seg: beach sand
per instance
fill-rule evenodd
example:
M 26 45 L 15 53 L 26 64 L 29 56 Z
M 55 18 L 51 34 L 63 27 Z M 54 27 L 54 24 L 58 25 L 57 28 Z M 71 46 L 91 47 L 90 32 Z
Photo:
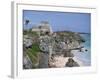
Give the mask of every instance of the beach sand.
M 65 57 L 61 56 L 57 56 L 53 58 L 54 59 L 50 61 L 50 66 L 52 67 L 61 68 L 65 67 L 66 63 L 67 63 L 69 58 L 72 58 L 70 57 Z M 78 58 L 77 57 L 73 57 L 73 60 L 79 64 L 79 66 L 84 66 L 84 63 L 82 61 L 78 60 Z

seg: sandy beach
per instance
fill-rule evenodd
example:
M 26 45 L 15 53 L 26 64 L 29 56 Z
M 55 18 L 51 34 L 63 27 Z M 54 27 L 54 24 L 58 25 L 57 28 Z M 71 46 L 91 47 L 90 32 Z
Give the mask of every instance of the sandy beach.
M 70 57 L 65 57 L 61 56 L 57 56 L 53 58 L 54 59 L 50 61 L 50 65 L 54 67 L 61 68 L 65 67 L 66 63 L 67 63 L 69 58 L 72 58 Z M 73 57 L 73 60 L 79 64 L 79 66 L 84 66 L 84 63 L 82 61 L 78 60 L 78 58 L 77 57 Z

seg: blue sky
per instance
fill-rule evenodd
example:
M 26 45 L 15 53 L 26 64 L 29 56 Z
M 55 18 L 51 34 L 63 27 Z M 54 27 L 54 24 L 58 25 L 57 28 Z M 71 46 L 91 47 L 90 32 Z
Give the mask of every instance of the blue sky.
M 39 11 L 27 10 L 23 10 L 23 25 L 25 21 L 26 20 L 30 20 L 30 22 L 26 27 L 24 24 L 24 28 L 32 28 L 34 24 L 35 25 L 39 24 L 41 21 L 48 21 L 51 26 L 54 32 L 55 31 L 63 31 L 68 30 L 76 32 L 83 32 L 90 33 L 91 21 L 91 14 L 89 13 L 82 13 L 68 12 L 59 12 L 45 11 Z

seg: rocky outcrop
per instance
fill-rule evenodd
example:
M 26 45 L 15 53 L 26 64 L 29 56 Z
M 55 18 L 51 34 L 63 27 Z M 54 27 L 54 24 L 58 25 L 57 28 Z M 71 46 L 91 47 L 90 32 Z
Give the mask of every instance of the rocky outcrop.
M 69 58 L 68 61 L 65 66 L 68 67 L 79 67 L 79 64 L 75 61 L 73 60 L 75 59 Z
M 30 53 L 28 53 L 29 51 L 29 49 L 27 53 L 27 54 L 31 54 L 29 55 L 33 63 L 31 64 L 34 65 L 35 65 L 34 58 L 37 61 L 36 64 L 38 63 L 38 65 L 37 64 L 36 68 L 47 68 L 52 67 L 50 68 L 55 67 L 68 67 L 81 66 L 73 59 L 74 55 L 72 52 L 72 50 L 77 50 L 82 51 L 81 48 L 83 48 L 80 44 L 84 42 L 85 42 L 83 38 L 78 34 L 80 33 L 76 33 L 69 31 L 64 31 L 52 32 L 52 31 L 48 22 L 42 22 L 42 23 L 38 25 L 38 27 L 32 29 L 32 31 L 26 32 L 24 33 L 27 33 L 28 37 L 28 38 L 24 36 L 24 45 L 28 50 L 28 48 L 32 49 L 30 51 Z M 25 55 L 24 59 L 25 57 L 24 62 L 24 64 L 27 64 L 25 68 L 27 67 L 28 68 L 27 66 L 29 66 L 29 61 L 26 57 Z M 36 58 L 37 53 L 41 53 L 39 55 L 39 62 L 38 62 L 37 57 Z M 38 50 L 36 46 L 29 47 L 35 43 L 38 47 L 39 48 Z M 34 52 L 35 50 L 35 54 L 33 54 Z
M 39 64 L 39 68 L 48 68 L 49 55 L 48 53 L 41 53 L 40 55 Z
M 26 69 L 32 69 L 32 63 L 30 59 L 27 55 L 24 55 L 23 60 L 23 68 Z

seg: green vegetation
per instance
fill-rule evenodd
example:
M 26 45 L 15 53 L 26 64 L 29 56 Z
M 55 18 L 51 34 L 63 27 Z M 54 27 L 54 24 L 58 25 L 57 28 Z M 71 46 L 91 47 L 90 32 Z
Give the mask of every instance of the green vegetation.
M 34 41 L 31 47 L 30 48 L 26 48 L 25 53 L 26 51 L 26 53 L 29 57 L 32 62 L 32 66 L 35 68 L 36 67 L 35 64 L 37 64 L 39 59 L 39 55 L 40 51 L 38 42 L 37 38 L 38 40 L 38 36 L 37 32 L 33 32 L 32 30 L 24 30 L 23 33 L 23 35 L 28 35 L 28 37 L 33 39 Z
M 40 51 L 38 43 L 34 43 L 32 46 L 32 50 L 31 48 L 33 54 L 36 55 L 37 52 L 41 52 Z
M 28 35 L 32 37 L 37 36 L 38 36 L 37 32 L 33 32 L 32 30 L 24 30 L 23 33 L 23 35 Z
M 27 54 L 32 62 L 33 66 L 37 63 L 38 63 L 39 58 L 39 54 L 40 50 L 38 44 L 36 43 L 35 42 L 32 46 L 32 48 L 28 48 L 26 52 L 27 52 Z

